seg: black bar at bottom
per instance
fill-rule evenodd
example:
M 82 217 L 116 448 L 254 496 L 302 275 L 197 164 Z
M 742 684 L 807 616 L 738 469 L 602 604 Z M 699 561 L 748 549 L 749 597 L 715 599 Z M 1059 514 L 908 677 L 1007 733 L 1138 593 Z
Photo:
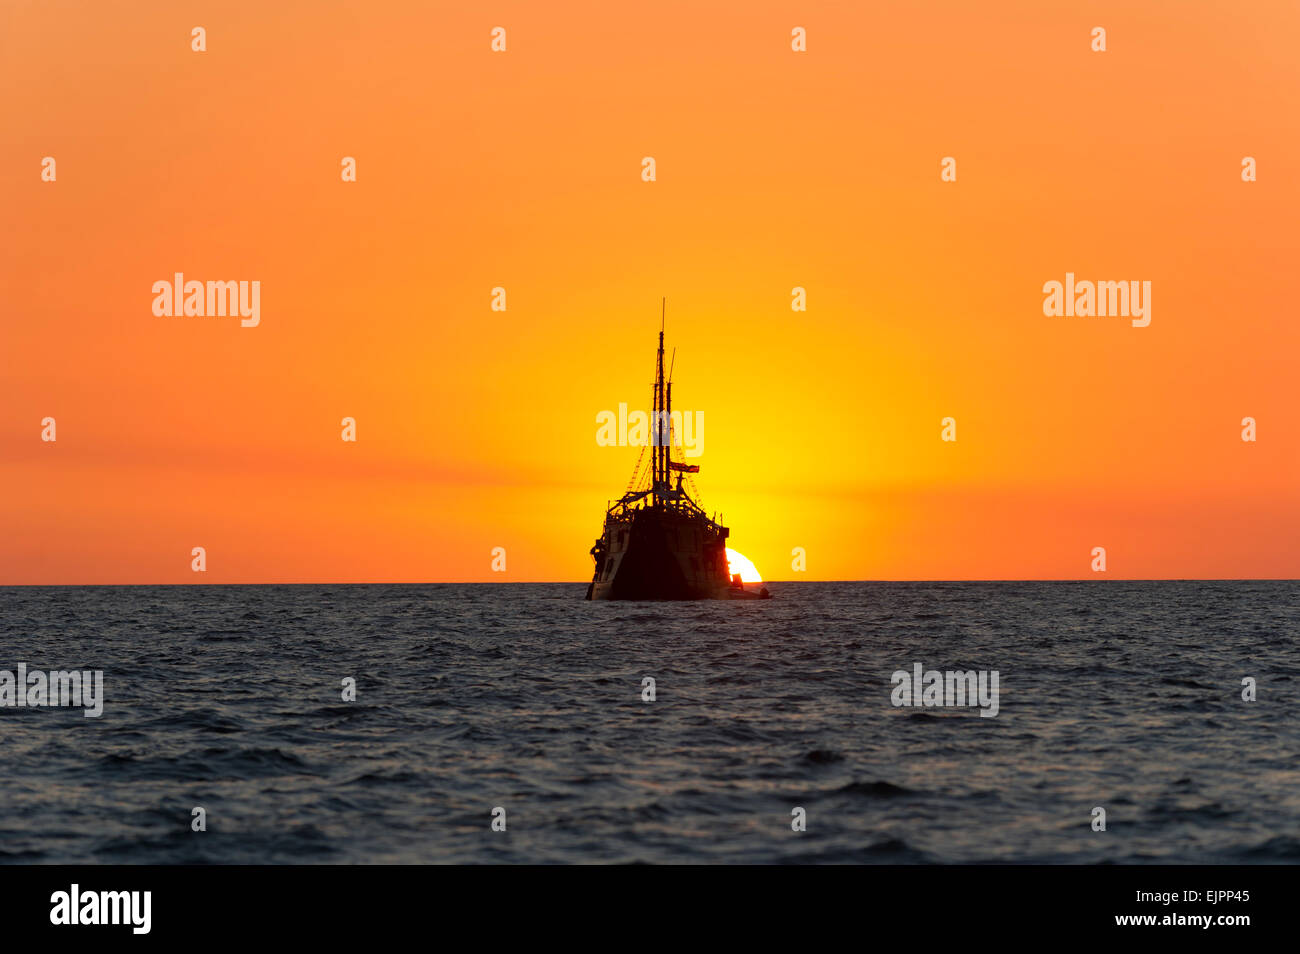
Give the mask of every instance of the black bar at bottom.
M 0 866 L 0 920 L 6 941 L 23 938 L 134 942 L 281 940 L 329 944 L 453 928 L 487 941 L 507 935 L 636 945 L 705 936 L 736 942 L 750 935 L 771 942 L 774 933 L 805 936 L 808 943 L 833 926 L 865 941 L 893 931 L 960 945 L 976 938 L 1008 940 L 1107 936 L 1184 941 L 1196 936 L 1229 944 L 1286 928 L 1296 869 L 1287 866 L 907 867 L 636 867 L 606 868 L 326 866 L 245 867 L 61 866 Z M 115 924 L 71 924 L 75 884 L 76 920 L 119 920 Z

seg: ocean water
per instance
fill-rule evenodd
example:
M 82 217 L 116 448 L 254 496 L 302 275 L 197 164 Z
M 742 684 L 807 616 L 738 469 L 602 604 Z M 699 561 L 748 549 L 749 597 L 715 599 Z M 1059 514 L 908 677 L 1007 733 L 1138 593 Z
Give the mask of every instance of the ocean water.
M 968 584 L 774 583 L 772 601 L 671 604 L 584 603 L 584 584 L 83 587 L 1 589 L 0 669 L 102 669 L 105 711 L 95 720 L 75 708 L 0 708 L 0 862 L 88 863 L 809 862 L 1272 863 L 1300 861 L 1300 583 L 1089 582 Z M 998 671 L 998 710 L 894 707 L 892 673 L 923 668 Z M 193 807 L 206 809 L 207 832 L 190 831 Z M 1242 678 L 1257 680 L 1257 701 L 1242 701 Z M 791 831 L 792 808 L 805 809 L 807 831 Z M 1092 830 L 1093 807 L 1106 808 L 1107 831 Z M 493 808 L 505 809 L 506 831 L 491 830 Z M 346 677 L 356 678 L 357 700 L 341 699 Z M 642 701 L 643 678 L 655 679 L 655 701 Z

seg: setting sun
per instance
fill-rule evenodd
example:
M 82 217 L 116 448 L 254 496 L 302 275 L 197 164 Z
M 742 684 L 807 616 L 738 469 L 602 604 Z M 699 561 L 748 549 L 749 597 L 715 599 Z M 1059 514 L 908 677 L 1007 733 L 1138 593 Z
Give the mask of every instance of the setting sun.
M 741 574 L 742 583 L 761 583 L 762 579 L 754 564 L 746 557 L 733 549 L 725 548 L 729 567 L 729 575 Z

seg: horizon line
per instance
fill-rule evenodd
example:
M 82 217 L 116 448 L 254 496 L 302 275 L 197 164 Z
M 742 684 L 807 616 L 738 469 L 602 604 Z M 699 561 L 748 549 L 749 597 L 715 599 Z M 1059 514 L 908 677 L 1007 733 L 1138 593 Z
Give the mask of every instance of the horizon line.
M 0 589 L 55 587 L 85 588 L 94 587 L 145 587 L 164 586 L 187 587 L 243 586 L 431 586 L 569 585 L 578 586 L 588 585 L 589 580 L 506 580 L 472 581 L 440 580 L 416 581 L 289 581 L 156 583 L 0 583 Z M 746 586 L 765 586 L 771 584 L 796 584 L 801 585 L 831 583 L 904 584 L 936 584 L 957 583 L 961 584 L 1066 583 L 1102 582 L 1121 583 L 1300 583 L 1300 578 L 1257 578 L 1251 577 L 1229 578 L 1156 577 L 1134 578 L 1105 577 L 1097 579 L 1080 577 L 1076 578 L 1026 578 L 868 579 L 789 580 L 783 579 L 763 580 Z

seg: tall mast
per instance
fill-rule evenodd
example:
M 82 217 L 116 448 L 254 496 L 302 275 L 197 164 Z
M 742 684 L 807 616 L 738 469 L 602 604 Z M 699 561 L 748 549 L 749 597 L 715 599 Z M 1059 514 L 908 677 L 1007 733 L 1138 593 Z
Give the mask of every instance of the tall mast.
M 667 469 L 662 436 L 663 418 L 662 413 L 665 406 L 664 361 L 664 327 L 666 319 L 666 298 L 662 300 L 661 327 L 657 357 L 657 372 L 655 398 L 655 411 L 653 425 L 655 437 L 654 458 L 654 484 L 657 492 L 659 484 L 666 483 Z

